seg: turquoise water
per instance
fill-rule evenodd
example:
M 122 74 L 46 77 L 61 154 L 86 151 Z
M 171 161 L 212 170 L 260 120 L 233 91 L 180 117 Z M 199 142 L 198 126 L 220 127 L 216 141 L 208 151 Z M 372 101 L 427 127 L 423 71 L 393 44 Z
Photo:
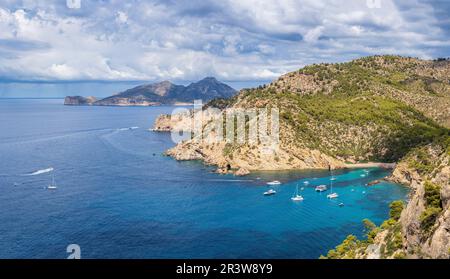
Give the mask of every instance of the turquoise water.
M 240 178 L 229 175 L 223 176 L 212 173 L 213 169 L 198 162 L 177 162 L 168 157 L 162 156 L 162 152 L 173 145 L 169 134 L 148 132 L 158 114 L 171 112 L 173 107 L 133 108 L 103 107 L 62 107 L 62 100 L 0 100 L 0 258 L 67 258 L 66 246 L 73 243 L 80 245 L 82 258 L 316 258 L 338 244 L 349 234 L 362 235 L 361 219 L 368 218 L 379 224 L 388 214 L 388 205 L 391 201 L 406 198 L 407 190 L 401 185 L 383 183 L 370 187 L 363 186 L 368 182 L 388 175 L 389 171 L 371 168 L 364 178 L 365 170 L 335 171 L 334 189 L 341 195 L 338 200 L 328 200 L 325 193 L 319 194 L 314 191 L 315 185 L 331 183 L 327 171 L 263 172 Z M 51 173 L 30 174 L 53 167 L 58 189 L 51 192 L 45 188 L 51 181 Z M 268 188 L 265 182 L 277 179 L 284 183 L 275 187 L 277 195 L 267 197 L 262 195 Z M 301 191 L 305 201 L 295 203 L 290 200 L 297 184 L 305 189 Z M 311 183 L 307 186 L 302 183 L 306 180 Z M 129 127 L 140 127 L 136 129 L 122 129 Z

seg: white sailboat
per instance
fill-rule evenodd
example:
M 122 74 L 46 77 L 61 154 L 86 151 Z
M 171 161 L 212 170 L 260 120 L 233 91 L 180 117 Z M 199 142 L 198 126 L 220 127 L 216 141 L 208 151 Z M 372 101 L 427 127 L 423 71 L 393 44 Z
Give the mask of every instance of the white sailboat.
M 327 198 L 330 199 L 334 199 L 339 197 L 339 195 L 337 193 L 333 192 L 333 180 L 330 180 L 330 186 L 331 194 L 327 195 Z
M 47 188 L 47 189 L 52 190 L 58 189 L 57 188 L 57 186 L 55 181 L 54 172 L 52 172 L 52 182 Z
M 298 185 L 296 186 L 296 190 L 295 195 L 290 199 L 293 201 L 303 201 L 304 199 L 300 194 L 299 196 L 298 189 Z

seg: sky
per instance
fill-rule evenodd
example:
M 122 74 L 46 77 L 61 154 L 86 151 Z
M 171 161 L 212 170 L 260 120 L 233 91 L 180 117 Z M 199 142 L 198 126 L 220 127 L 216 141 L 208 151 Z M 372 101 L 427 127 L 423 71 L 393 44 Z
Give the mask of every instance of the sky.
M 195 81 L 207 76 L 214 76 L 220 80 L 237 84 L 241 87 L 268 82 L 287 72 L 295 70 L 312 63 L 348 61 L 363 56 L 379 54 L 396 54 L 427 59 L 450 56 L 450 1 L 444 0 L 323 0 L 223 0 L 219 1 L 203 0 L 126 1 L 120 0 L 24 0 L 20 1 L 0 0 L 0 82 L 52 82 L 111 81 L 155 81 L 168 80 L 182 82 Z

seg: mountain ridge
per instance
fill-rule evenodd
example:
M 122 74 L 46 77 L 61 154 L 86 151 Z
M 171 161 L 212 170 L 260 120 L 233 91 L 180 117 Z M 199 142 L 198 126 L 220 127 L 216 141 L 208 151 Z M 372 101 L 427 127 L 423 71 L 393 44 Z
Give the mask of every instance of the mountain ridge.
M 168 80 L 156 83 L 140 85 L 108 97 L 90 102 L 85 100 L 85 98 L 80 96 L 66 96 L 65 105 L 83 105 L 106 106 L 144 106 L 165 105 L 188 104 L 192 103 L 196 100 L 201 100 L 207 102 L 215 98 L 231 98 L 237 91 L 231 87 L 219 81 L 213 77 L 207 77 L 199 81 L 191 83 L 187 86 L 174 84 Z

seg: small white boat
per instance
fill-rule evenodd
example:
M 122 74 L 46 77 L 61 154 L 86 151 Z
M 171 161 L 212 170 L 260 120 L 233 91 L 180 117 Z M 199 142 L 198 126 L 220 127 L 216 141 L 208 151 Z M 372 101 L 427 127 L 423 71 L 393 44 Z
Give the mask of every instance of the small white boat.
M 327 195 L 327 198 L 330 199 L 334 199 L 339 197 L 339 195 L 337 193 L 333 192 L 333 182 L 332 179 L 330 182 L 330 186 L 331 194 Z
M 362 177 L 366 177 L 366 174 L 361 174 L 360 176 Z
M 299 196 L 298 189 L 298 185 L 297 185 L 295 194 L 294 195 L 291 199 L 293 201 L 303 201 L 304 199 L 300 194 Z
M 327 195 L 327 198 L 330 199 L 334 199 L 339 197 L 340 196 L 336 193 L 334 193 Z
M 326 189 L 328 189 L 326 185 L 320 185 L 316 187 L 315 190 L 317 192 L 323 192 L 328 190 Z
M 277 192 L 275 190 L 271 189 L 263 193 L 265 196 L 275 195 Z
M 282 183 L 280 181 L 274 180 L 276 181 L 267 182 L 267 185 L 279 185 Z
M 343 207 L 344 205 L 344 203 L 340 203 L 339 206 L 339 207 Z
M 306 185 L 307 185 L 311 182 L 307 181 L 302 182 Z
M 301 190 L 302 191 L 306 188 L 302 187 Z
M 332 181 L 334 181 L 338 178 L 334 177 L 331 177 L 330 180 Z
M 57 188 L 57 186 L 55 182 L 54 173 L 52 173 L 52 182 L 47 188 L 47 189 L 52 190 L 58 189 Z

